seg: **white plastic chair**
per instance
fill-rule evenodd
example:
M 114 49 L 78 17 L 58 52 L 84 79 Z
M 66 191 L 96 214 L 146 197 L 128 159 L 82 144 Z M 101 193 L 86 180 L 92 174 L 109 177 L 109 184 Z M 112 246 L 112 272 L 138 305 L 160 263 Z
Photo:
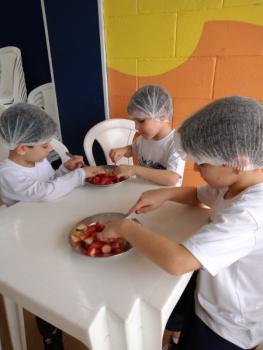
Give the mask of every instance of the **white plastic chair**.
M 56 153 L 58 154 L 62 162 L 63 163 L 67 161 L 70 157 L 65 153 L 69 151 L 67 147 L 60 141 L 56 139 L 52 139 L 51 144 Z
M 19 102 L 26 102 L 27 98 L 27 93 L 26 88 L 23 68 L 22 63 L 21 52 L 19 48 L 11 46 L 0 48 L 0 104 L 11 104 Z
M 5 148 L 0 142 L 0 160 L 6 159 L 8 157 L 8 153 L 9 153 L 7 148 Z M 5 106 L 0 104 L 0 116 L 2 113 L 6 108 Z M 6 207 L 5 206 L 2 202 L 0 196 L 0 208 Z M 1 346 L 0 349 L 1 350 Z
M 41 85 L 36 88 L 29 93 L 27 102 L 31 104 L 35 105 L 45 110 L 46 113 L 50 115 L 54 120 L 58 126 L 59 127 L 60 126 L 57 106 L 56 99 L 54 84 L 52 83 L 48 83 Z M 57 136 L 60 141 L 61 139 L 61 133 L 59 128 L 58 134 Z
M 99 143 L 104 153 L 107 164 L 113 164 L 109 157 L 109 153 L 112 148 L 121 147 L 131 144 L 136 131 L 134 122 L 130 120 L 124 119 L 114 119 L 116 118 L 107 120 L 101 122 L 92 127 L 87 133 L 84 139 L 84 150 L 87 158 L 90 165 L 96 165 L 93 153 L 93 144 L 95 140 Z M 124 157 L 117 163 L 122 164 L 133 164 L 132 158 L 126 158 Z

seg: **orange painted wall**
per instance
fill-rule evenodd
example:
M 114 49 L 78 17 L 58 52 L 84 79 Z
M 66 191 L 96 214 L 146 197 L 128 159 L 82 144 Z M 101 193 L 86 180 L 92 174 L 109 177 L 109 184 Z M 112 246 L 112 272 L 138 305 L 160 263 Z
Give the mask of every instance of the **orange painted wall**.
M 209 21 L 205 23 L 200 39 L 195 49 L 185 62 L 177 67 L 159 75 L 145 76 L 125 74 L 112 68 L 108 68 L 108 77 L 110 112 L 111 117 L 123 117 L 127 115 L 126 108 L 130 97 L 140 86 L 151 83 L 163 85 L 171 93 L 174 103 L 173 127 L 176 127 L 193 112 L 208 103 L 223 96 L 236 94 L 253 97 L 263 101 L 263 26 L 249 23 L 227 20 Z M 193 171 L 191 164 L 187 164 L 184 180 L 184 185 L 195 185 L 203 182 L 199 175 Z

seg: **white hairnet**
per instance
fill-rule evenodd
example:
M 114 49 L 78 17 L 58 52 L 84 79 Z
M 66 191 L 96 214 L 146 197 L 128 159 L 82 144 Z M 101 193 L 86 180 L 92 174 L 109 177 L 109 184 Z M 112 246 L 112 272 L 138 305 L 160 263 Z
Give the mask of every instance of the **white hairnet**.
M 34 145 L 49 142 L 56 133 L 57 128 L 56 124 L 46 112 L 38 107 L 27 103 L 17 103 L 5 110 L 0 117 L 0 141 L 9 149 L 14 149 L 19 144 Z
M 127 110 L 129 115 L 139 118 L 146 118 L 159 119 L 165 115 L 169 120 L 173 114 L 173 106 L 172 99 L 169 93 L 162 87 L 158 85 L 145 85 L 138 90 L 131 98 Z
M 248 97 L 236 96 L 231 96 L 217 100 L 201 109 L 185 120 L 179 129 L 175 141 L 180 151 L 184 151 L 195 162 L 199 164 L 205 163 L 213 165 L 227 165 L 240 170 L 251 170 L 263 167 L 263 105 L 259 102 Z M 178 138 L 178 133 L 180 136 L 180 141 Z

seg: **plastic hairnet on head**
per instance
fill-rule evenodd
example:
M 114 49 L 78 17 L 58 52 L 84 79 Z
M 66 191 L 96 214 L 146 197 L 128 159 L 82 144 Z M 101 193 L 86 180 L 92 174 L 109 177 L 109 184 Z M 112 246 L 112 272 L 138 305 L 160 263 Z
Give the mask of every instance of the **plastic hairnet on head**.
M 215 101 L 195 113 L 184 122 L 178 130 L 180 137 L 180 141 L 177 134 L 176 141 L 184 152 L 195 162 L 199 164 L 205 163 L 213 165 L 227 165 L 240 170 L 251 170 L 263 167 L 263 105 L 259 102 L 248 97 L 236 96 L 230 96 Z
M 138 90 L 131 98 L 127 110 L 129 115 L 137 118 L 146 119 L 144 118 L 158 119 L 162 120 L 163 116 L 164 117 L 169 120 L 173 114 L 173 106 L 172 99 L 169 93 L 162 87 L 158 85 L 145 85 Z
M 14 149 L 18 144 L 35 145 L 49 142 L 56 133 L 57 128 L 56 124 L 48 114 L 37 106 L 25 103 L 17 103 L 5 110 L 0 117 L 0 139 L 5 146 L 10 149 Z

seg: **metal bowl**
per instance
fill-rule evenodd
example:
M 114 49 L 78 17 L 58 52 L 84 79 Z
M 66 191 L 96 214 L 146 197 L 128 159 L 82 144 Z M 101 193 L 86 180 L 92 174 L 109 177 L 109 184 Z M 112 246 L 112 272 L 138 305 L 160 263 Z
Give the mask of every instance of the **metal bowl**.
M 123 219 L 128 216 L 127 215 L 127 214 L 115 212 L 110 212 L 106 213 L 101 213 L 90 216 L 85 218 L 79 222 L 73 227 L 69 233 L 69 242 L 73 249 L 77 251 L 77 252 L 92 258 L 109 258 L 122 255 L 128 252 L 132 247 L 130 243 L 126 241 L 124 241 L 125 246 L 125 250 L 122 251 L 118 253 L 111 253 L 110 255 L 104 256 L 106 255 L 98 256 L 90 256 L 85 253 L 84 249 L 81 249 L 81 246 L 74 246 L 72 243 L 72 235 L 76 236 L 81 234 L 83 232 L 81 231 L 77 231 L 76 229 L 78 225 L 83 224 L 87 225 L 88 226 L 94 223 L 99 222 L 103 224 L 107 223 L 109 221 L 115 221 Z

